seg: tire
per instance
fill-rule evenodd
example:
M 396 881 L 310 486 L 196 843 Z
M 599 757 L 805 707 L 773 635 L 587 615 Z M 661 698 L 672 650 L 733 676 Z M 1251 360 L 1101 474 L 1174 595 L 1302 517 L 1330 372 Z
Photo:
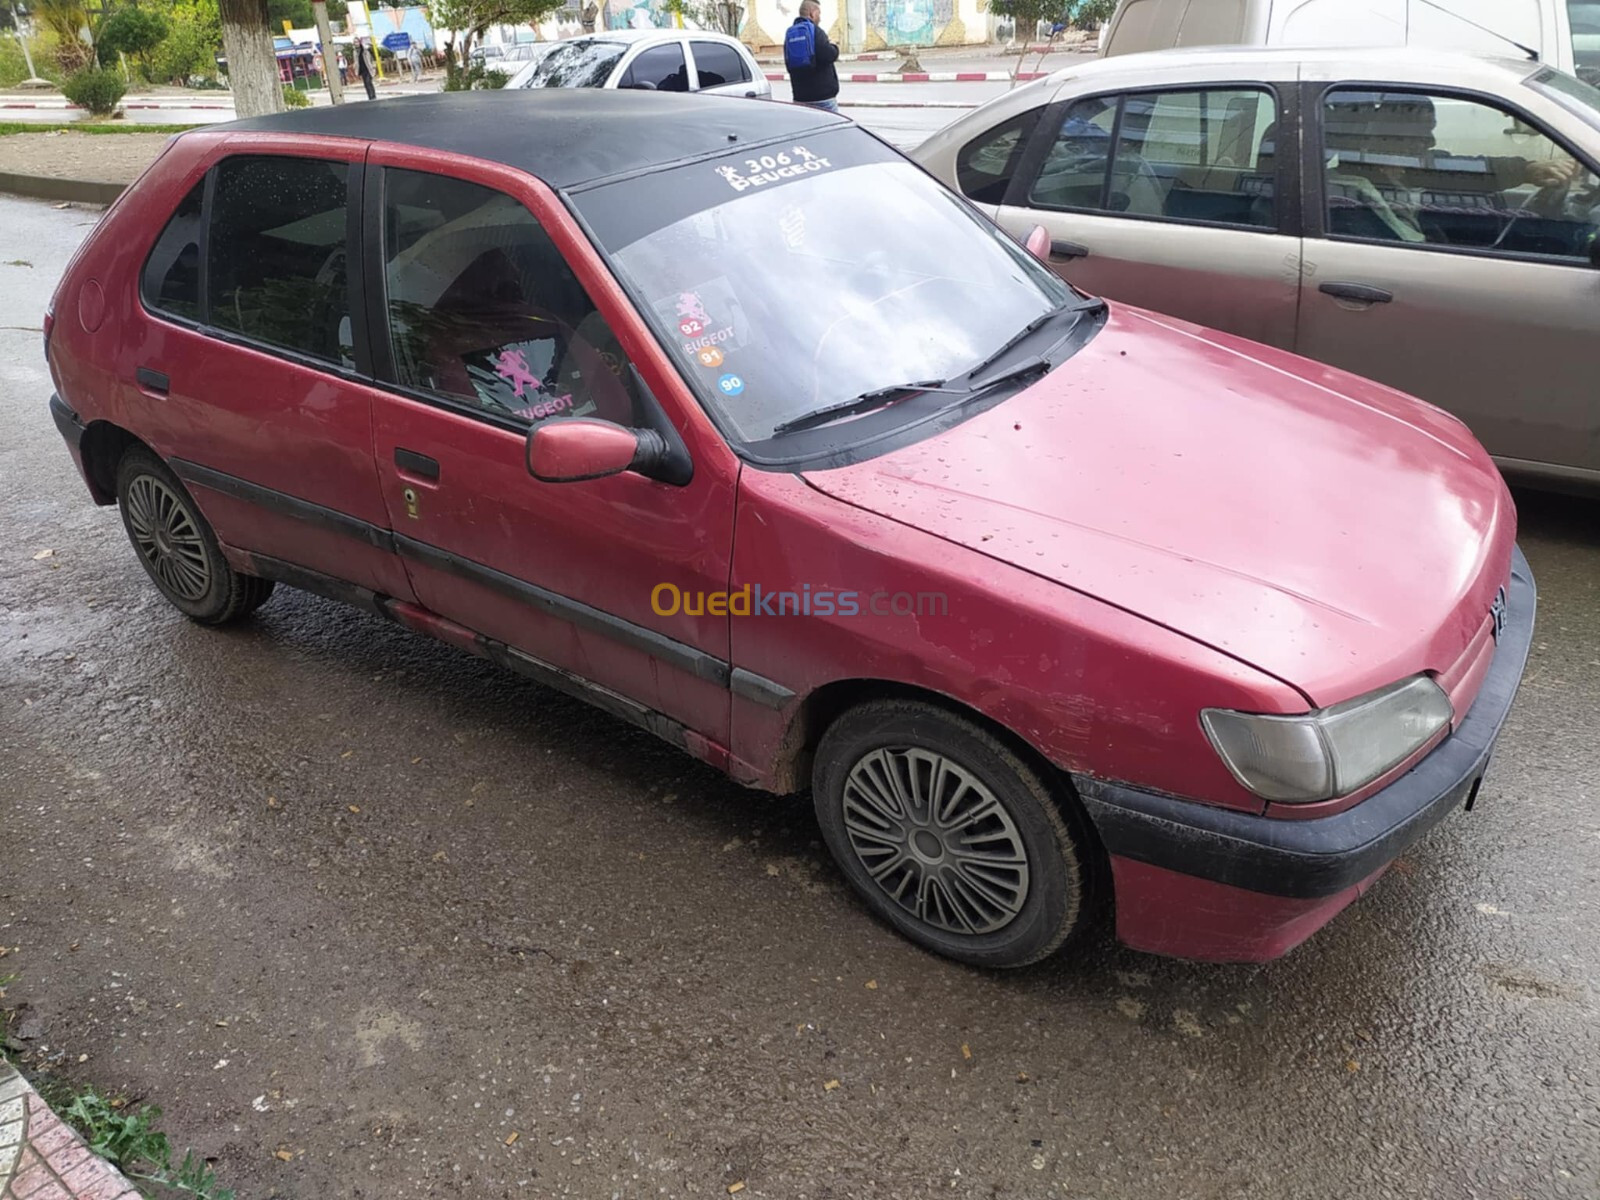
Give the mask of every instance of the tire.
M 875 914 L 919 945 L 957 961 L 980 967 L 1015 969 L 1049 957 L 1086 923 L 1090 912 L 1093 842 L 1080 815 L 1008 746 L 978 724 L 929 704 L 901 699 L 869 702 L 844 712 L 831 724 L 818 747 L 813 770 L 813 800 L 823 836 L 846 878 Z M 943 819 L 933 820 L 935 793 Z
M 273 581 L 238 573 L 227 564 L 212 529 L 181 482 L 160 459 L 145 447 L 132 447 L 123 456 L 117 467 L 117 496 L 124 526 L 138 559 L 162 595 L 181 612 L 202 625 L 221 625 L 243 618 L 264 603 L 273 592 Z

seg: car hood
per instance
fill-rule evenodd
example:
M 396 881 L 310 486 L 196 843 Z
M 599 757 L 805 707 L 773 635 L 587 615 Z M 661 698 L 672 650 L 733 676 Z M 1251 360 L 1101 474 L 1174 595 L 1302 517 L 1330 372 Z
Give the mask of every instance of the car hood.
M 1420 671 L 1447 672 L 1483 631 L 1495 596 L 1508 575 L 1515 533 L 1515 509 L 1492 462 L 1462 423 L 1432 406 L 1338 370 L 1196 326 L 1123 306 L 1113 306 L 1104 329 L 1073 357 L 1027 390 L 941 434 L 863 463 L 803 474 L 821 492 L 1117 606 L 1241 659 L 1300 690 L 1314 706 L 1335 703 Z

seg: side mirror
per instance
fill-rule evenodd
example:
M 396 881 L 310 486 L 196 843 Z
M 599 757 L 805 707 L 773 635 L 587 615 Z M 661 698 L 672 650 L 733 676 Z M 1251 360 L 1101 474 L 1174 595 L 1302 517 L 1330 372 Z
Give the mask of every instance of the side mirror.
M 607 421 L 591 419 L 569 419 L 535 425 L 529 432 L 526 451 L 527 470 L 534 478 L 547 483 L 579 482 L 612 476 L 631 470 L 652 474 L 668 457 L 668 447 L 661 435 L 649 429 L 632 430 Z
M 1051 239 L 1048 231 L 1043 225 L 1035 225 L 1028 234 L 1025 240 L 1024 245 L 1028 252 L 1040 261 L 1049 262 L 1051 246 Z
M 657 90 L 656 84 L 647 80 L 640 80 L 623 85 L 626 89 L 633 90 Z

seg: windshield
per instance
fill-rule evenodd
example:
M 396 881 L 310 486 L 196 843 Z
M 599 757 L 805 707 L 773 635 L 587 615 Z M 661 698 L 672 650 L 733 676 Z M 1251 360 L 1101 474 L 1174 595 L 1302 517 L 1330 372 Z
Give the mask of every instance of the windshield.
M 601 39 L 576 39 L 571 41 L 556 43 L 522 80 L 521 86 L 531 88 L 556 87 L 574 88 L 603 87 L 627 49 L 625 44 Z
M 751 443 L 791 437 L 779 427 L 880 389 L 951 379 L 980 364 L 1035 319 L 1076 299 L 1076 294 L 1032 256 L 920 170 L 858 130 L 839 130 L 808 137 L 804 143 L 767 146 L 592 190 L 578 198 L 580 208 L 703 401 L 733 441 Z M 853 423 L 830 425 L 824 436 L 837 440 L 853 431 Z M 1045 332 L 1036 353 L 1053 344 Z
M 1546 69 L 1536 73 L 1526 81 L 1530 86 L 1552 98 L 1596 129 L 1600 131 L 1600 88 L 1556 70 Z

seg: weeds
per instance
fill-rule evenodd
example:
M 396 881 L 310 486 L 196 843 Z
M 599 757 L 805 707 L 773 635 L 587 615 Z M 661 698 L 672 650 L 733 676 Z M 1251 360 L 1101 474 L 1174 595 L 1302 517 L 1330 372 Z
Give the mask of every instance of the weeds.
M 94 135 L 135 134 L 175 134 L 199 127 L 192 124 L 134 124 L 39 122 L 0 122 L 0 136 L 35 133 L 77 132 Z
M 115 1165 L 133 1182 L 194 1196 L 206 1200 L 233 1200 L 233 1190 L 220 1187 L 213 1168 L 189 1150 L 175 1168 L 167 1136 L 154 1127 L 162 1114 L 158 1107 L 143 1105 L 136 1110 L 125 1109 L 116 1102 L 91 1089 L 83 1092 L 60 1114 L 80 1132 L 93 1152 Z
M 156 1127 L 162 1110 L 152 1105 L 128 1106 L 124 1101 L 52 1076 L 30 1078 L 39 1094 L 61 1118 L 78 1131 L 92 1152 L 117 1167 L 145 1196 L 179 1194 L 202 1200 L 234 1200 L 234 1191 L 221 1186 L 213 1169 L 191 1150 L 175 1166 L 168 1137 Z M 7 1026 L 12 1014 L 0 1007 L 0 1058 L 22 1067 L 4 1047 Z M 5 989 L 19 978 L 14 974 L 0 975 L 0 1000 L 4 999 Z

